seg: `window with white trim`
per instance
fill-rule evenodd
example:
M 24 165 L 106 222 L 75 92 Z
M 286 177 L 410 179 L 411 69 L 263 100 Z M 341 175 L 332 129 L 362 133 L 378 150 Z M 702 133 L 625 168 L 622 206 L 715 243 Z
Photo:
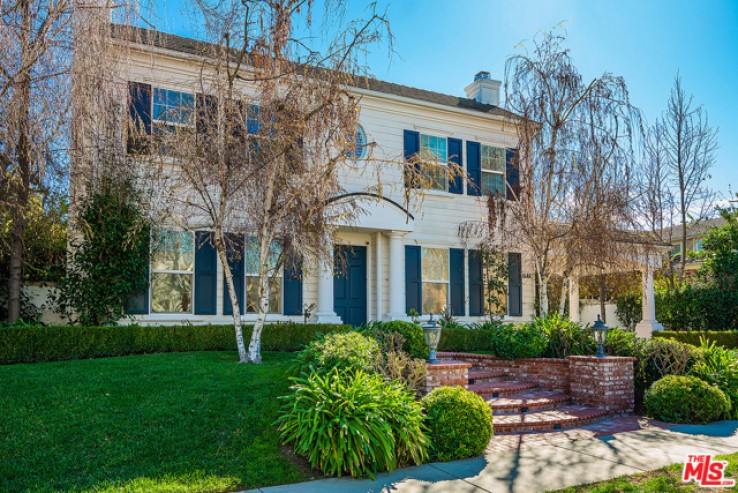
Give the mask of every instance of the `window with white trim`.
M 422 295 L 422 311 L 424 314 L 433 313 L 442 313 L 448 305 L 449 285 L 449 250 L 442 248 L 421 248 Z
M 484 196 L 491 195 L 504 197 L 506 190 L 506 179 L 505 175 L 506 163 L 506 156 L 504 148 L 495 147 L 483 144 L 481 147 L 481 164 L 482 176 L 481 191 Z
M 245 247 L 246 301 L 246 313 L 254 313 L 258 312 L 259 297 L 258 296 L 260 258 L 258 238 L 252 236 L 246 238 Z M 281 246 L 277 241 L 273 241 L 270 246 L 270 252 L 267 259 L 269 276 L 272 276 L 270 283 L 269 313 L 281 313 L 282 309 L 282 284 L 283 269 L 276 270 L 276 265 L 281 253 Z
M 429 164 L 422 169 L 424 182 L 429 184 L 429 188 L 446 191 L 448 190 L 448 171 L 445 167 L 447 166 L 447 138 L 424 134 L 420 134 L 420 145 L 419 156 L 421 160 Z
M 154 238 L 152 251 L 151 270 L 151 303 L 152 313 L 191 313 L 194 275 L 194 234 L 186 231 L 159 231 Z
M 160 153 L 164 154 L 168 154 L 165 142 L 167 135 L 173 133 L 179 129 L 194 127 L 194 117 L 195 99 L 193 94 L 166 89 L 154 88 L 152 100 L 152 125 L 154 138 L 162 142 L 161 146 Z

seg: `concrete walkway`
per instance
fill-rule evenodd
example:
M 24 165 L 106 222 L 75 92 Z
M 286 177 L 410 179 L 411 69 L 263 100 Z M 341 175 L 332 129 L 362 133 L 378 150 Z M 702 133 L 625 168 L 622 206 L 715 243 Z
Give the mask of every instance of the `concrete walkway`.
M 674 463 L 683 463 L 687 454 L 722 454 L 738 452 L 738 421 L 723 421 L 709 425 L 674 426 L 668 429 L 654 427 L 606 436 L 565 442 L 542 442 L 507 450 L 491 450 L 483 457 L 446 463 L 435 463 L 400 469 L 390 474 L 379 474 L 375 480 L 357 480 L 345 478 L 336 478 L 258 489 L 250 492 L 277 493 L 363 493 L 367 492 L 427 493 L 444 492 L 473 493 L 490 492 L 527 493 L 542 492 L 653 470 Z

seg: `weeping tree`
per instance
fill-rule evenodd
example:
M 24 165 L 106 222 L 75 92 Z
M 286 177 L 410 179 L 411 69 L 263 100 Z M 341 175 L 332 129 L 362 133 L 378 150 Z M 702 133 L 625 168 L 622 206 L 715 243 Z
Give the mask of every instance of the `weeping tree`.
M 201 63 L 196 83 L 189 89 L 198 95 L 191 104 L 175 109 L 178 125 L 145 142 L 149 152 L 137 158 L 145 171 L 149 190 L 160 190 L 155 211 L 186 229 L 206 228 L 212 230 L 212 241 L 223 269 L 231 305 L 240 362 L 261 363 L 261 334 L 270 305 L 272 281 L 283 266 L 294 272 L 301 266 L 332 262 L 332 243 L 336 220 L 349 221 L 360 209 L 350 198 L 336 201 L 342 190 L 339 180 L 341 170 L 351 166 L 359 102 L 349 89 L 358 85 L 366 70 L 359 62 L 360 53 L 389 36 L 387 20 L 372 10 L 366 18 L 347 21 L 337 30 L 338 34 L 319 48 L 309 46 L 311 38 L 299 36 L 303 29 L 309 30 L 314 13 L 311 0 L 249 0 L 234 2 L 196 1 L 197 14 L 205 27 L 207 43 L 200 44 Z M 229 260 L 242 254 L 245 235 L 255 256 L 245 260 L 253 264 L 258 273 L 256 320 L 248 349 L 243 338 L 241 316 L 244 311 L 237 296 Z M 328 2 L 326 17 L 343 7 L 342 2 Z
M 7 251 L 0 254 L 8 257 L 8 322 L 15 322 L 20 316 L 21 292 L 24 264 L 24 240 L 28 234 L 29 215 L 33 205 L 33 197 L 53 191 L 56 180 L 66 170 L 64 131 L 69 118 L 70 103 L 68 78 L 71 66 L 72 2 L 65 0 L 50 2 L 35 0 L 12 0 L 0 2 L 0 121 L 0 207 L 9 213 L 10 238 Z
M 548 310 L 548 281 L 556 271 L 568 271 L 578 263 L 594 258 L 601 266 L 613 255 L 606 243 L 633 219 L 627 204 L 629 198 L 627 187 L 634 173 L 628 158 L 638 112 L 630 105 L 626 83 L 622 78 L 607 73 L 587 81 L 579 72 L 568 50 L 563 46 L 564 36 L 549 32 L 535 36 L 531 50 L 507 59 L 505 73 L 506 102 L 509 109 L 520 117 L 516 125 L 519 143 L 517 157 L 521 189 L 507 191 L 517 202 L 504 206 L 504 196 L 491 201 L 490 213 L 513 227 L 500 226 L 497 230 L 511 238 L 508 242 L 523 245 L 533 257 L 538 293 L 538 308 L 544 316 Z M 595 232 L 604 236 L 597 246 L 588 240 Z

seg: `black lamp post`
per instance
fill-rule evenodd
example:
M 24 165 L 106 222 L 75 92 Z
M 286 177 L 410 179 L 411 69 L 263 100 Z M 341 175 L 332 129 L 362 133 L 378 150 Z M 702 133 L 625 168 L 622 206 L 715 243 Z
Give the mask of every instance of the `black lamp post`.
M 433 313 L 431 313 L 428 321 L 423 326 L 424 339 L 430 350 L 428 362 L 433 363 L 437 363 L 438 361 L 436 357 L 436 351 L 440 338 L 442 328 L 433 318 Z
M 609 329 L 604 323 L 601 319 L 599 313 L 595 322 L 593 326 L 594 337 L 596 342 L 598 346 L 596 356 L 604 359 L 605 355 L 603 347 L 606 341 L 607 333 Z

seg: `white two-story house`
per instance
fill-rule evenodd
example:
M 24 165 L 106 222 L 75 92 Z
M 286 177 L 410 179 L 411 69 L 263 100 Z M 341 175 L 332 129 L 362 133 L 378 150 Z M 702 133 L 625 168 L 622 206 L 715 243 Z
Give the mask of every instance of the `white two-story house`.
M 466 98 L 371 79 L 353 91 L 361 102 L 355 159 L 385 158 L 395 160 L 421 153 L 442 162 L 454 162 L 463 167 L 471 184 L 462 179 L 441 180 L 433 190 L 426 190 L 423 201 L 407 209 L 403 205 L 404 181 L 401 171 L 384 170 L 382 197 L 372 193 L 371 180 L 354 171 L 345 171 L 341 179 L 346 193 L 362 197 L 364 214 L 350 224 L 338 225 L 335 249 L 343 249 L 346 268 L 335 274 L 331 266 L 305 266 L 302 273 L 281 274 L 275 282 L 267 321 L 303 321 L 307 308 L 313 322 L 340 322 L 356 325 L 373 320 L 407 319 L 416 312 L 424 317 L 449 309 L 459 321 L 472 322 L 486 317 L 482 262 L 472 242 L 461 240 L 459 226 L 470 221 L 486 222 L 488 193 L 507 195 L 509 187 L 517 187 L 517 170 L 511 159 L 517 139 L 513 116 L 500 107 L 500 84 L 486 72 L 479 72 L 465 89 Z M 129 302 L 129 312 L 137 323 L 230 323 L 231 311 L 222 269 L 212 246 L 198 239 L 208 231 L 168 231 L 164 233 L 166 240 L 151 250 L 149 289 Z M 148 32 L 146 45 L 118 33 L 116 42 L 125 44 L 130 53 L 126 69 L 130 114 L 145 120 L 143 127 L 151 132 L 172 104 L 197 105 L 195 86 L 201 42 L 168 34 Z M 528 320 L 534 312 L 534 288 L 530 257 L 519 247 L 507 252 L 509 269 L 507 298 L 502 315 L 509 321 Z M 245 323 L 255 320 L 256 288 L 255 270 L 248 260 L 254 256 L 246 252 L 231 267 Z M 382 166 L 381 159 L 368 166 Z

